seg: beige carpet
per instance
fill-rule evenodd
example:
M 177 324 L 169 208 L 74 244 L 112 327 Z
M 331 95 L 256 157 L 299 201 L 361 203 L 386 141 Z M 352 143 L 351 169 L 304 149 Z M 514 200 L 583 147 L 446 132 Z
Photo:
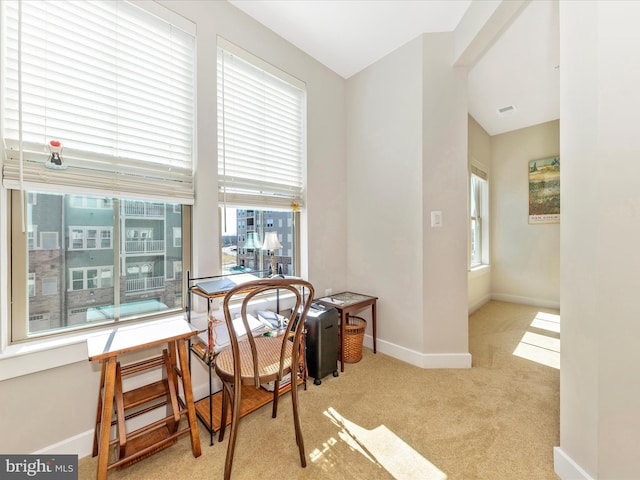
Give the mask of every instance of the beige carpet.
M 305 469 L 300 467 L 294 434 L 289 394 L 282 398 L 277 419 L 271 419 L 269 405 L 241 420 L 232 477 L 239 479 L 446 479 L 535 480 L 558 479 L 553 470 L 553 447 L 559 445 L 559 370 L 513 354 L 515 350 L 528 356 L 538 351 L 553 356 L 560 334 L 550 332 L 547 326 L 553 328 L 554 316 L 535 319 L 540 311 L 558 313 L 550 310 L 492 301 L 471 315 L 469 321 L 470 350 L 473 357 L 472 369 L 420 369 L 367 349 L 360 363 L 345 365 L 345 371 L 337 378 L 327 376 L 319 387 L 310 382 L 306 391 L 301 390 L 302 424 L 308 461 Z M 123 470 L 109 472 L 109 479 L 192 480 L 222 478 L 227 441 L 209 446 L 208 433 L 201 427 L 202 455 L 197 459 L 192 456 L 189 438 L 184 437 L 175 445 Z M 87 457 L 79 461 L 79 479 L 93 479 L 96 475 L 96 458 Z

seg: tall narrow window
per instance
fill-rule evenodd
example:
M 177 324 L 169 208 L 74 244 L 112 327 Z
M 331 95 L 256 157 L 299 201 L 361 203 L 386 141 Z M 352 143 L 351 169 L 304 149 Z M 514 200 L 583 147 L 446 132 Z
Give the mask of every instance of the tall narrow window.
M 488 264 L 488 186 L 486 173 L 476 167 L 473 167 L 470 182 L 470 265 L 472 268 L 484 264 Z
M 219 200 L 222 205 L 221 258 L 224 273 L 252 271 L 265 271 L 272 273 L 296 274 L 297 236 L 295 231 L 298 208 L 303 205 L 304 177 L 306 155 L 305 144 L 306 88 L 303 82 L 224 40 L 218 38 L 218 146 Z M 271 272 L 270 252 L 262 249 L 265 233 L 275 231 L 282 246 L 273 251 L 278 272 Z

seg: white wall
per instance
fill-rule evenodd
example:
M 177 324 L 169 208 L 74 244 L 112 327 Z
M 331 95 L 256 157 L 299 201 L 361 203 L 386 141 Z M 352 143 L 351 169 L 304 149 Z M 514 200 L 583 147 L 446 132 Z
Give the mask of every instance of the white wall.
M 345 289 L 347 285 L 346 238 L 346 210 L 344 80 L 226 2 L 176 1 L 160 1 L 172 10 L 197 23 L 198 151 L 196 204 L 194 215 L 194 273 L 198 275 L 212 274 L 218 271 L 217 167 L 216 118 L 216 35 L 220 35 L 307 83 L 307 174 L 306 213 L 302 216 L 305 229 L 303 236 L 308 243 L 307 259 L 303 262 L 304 274 L 322 294 L 325 288 Z M 91 365 L 86 358 L 86 347 L 80 342 L 70 348 L 69 365 L 21 376 L 0 382 L 0 452 L 7 454 L 35 452 L 63 441 L 67 443 L 53 448 L 59 452 L 86 455 L 91 449 L 99 376 L 97 365 Z M 0 369 L 12 368 L 19 363 L 35 370 L 46 368 L 49 362 L 36 360 L 33 354 L 4 360 L 0 358 Z M 194 390 L 201 396 L 206 390 L 206 377 L 204 368 L 196 366 L 194 370 Z M 50 351 L 49 355 L 58 355 L 57 351 Z
M 454 33 L 423 34 L 423 173 L 423 250 L 424 254 L 423 271 L 425 365 L 471 367 L 471 359 L 468 353 L 468 289 L 467 266 L 469 221 L 468 198 L 469 191 L 467 150 L 468 132 L 467 68 L 452 68 L 454 60 Z M 431 212 L 442 212 L 442 227 L 432 227 L 431 221 Z M 456 354 L 461 362 L 456 364 Z M 442 364 L 437 360 L 441 354 Z
M 348 287 L 354 291 L 379 296 L 377 344 L 381 352 L 388 352 L 400 347 L 419 352 L 422 347 L 421 335 L 423 310 L 422 291 L 422 175 L 421 103 L 422 81 L 422 44 L 419 37 L 347 80 L 347 107 L 348 169 L 347 173 L 348 189 Z
M 637 20 L 640 16 L 640 2 L 581 1 L 560 3 L 561 71 L 561 157 L 564 178 L 561 188 L 563 214 L 561 244 L 562 330 L 560 420 L 560 446 L 556 451 L 555 467 L 562 479 L 640 479 L 640 458 L 637 447 L 640 443 L 640 354 L 637 346 L 640 335 L 637 300 L 640 289 L 638 242 L 640 235 L 640 160 L 640 138 L 637 127 L 640 123 L 640 59 L 637 46 L 640 42 Z
M 559 121 L 553 121 L 491 137 L 492 168 L 490 183 L 491 211 L 491 254 L 492 298 L 505 301 L 558 308 L 560 300 L 560 224 L 528 224 L 528 161 L 559 155 Z M 566 175 L 561 166 L 561 185 Z M 560 218 L 564 219 L 563 211 Z
M 467 269 L 466 265 L 467 227 L 467 165 L 466 154 L 467 132 L 466 79 L 465 70 L 452 68 L 452 34 L 431 34 L 415 39 L 351 78 L 347 81 L 348 171 L 348 289 L 378 296 L 378 347 L 380 351 L 424 367 L 470 366 L 467 336 Z M 431 210 L 443 211 L 444 225 L 437 230 L 430 227 Z

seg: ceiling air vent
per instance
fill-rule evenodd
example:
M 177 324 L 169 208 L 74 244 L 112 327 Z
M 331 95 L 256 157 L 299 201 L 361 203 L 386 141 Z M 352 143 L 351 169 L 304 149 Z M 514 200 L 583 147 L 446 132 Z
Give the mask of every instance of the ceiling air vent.
M 509 105 L 497 109 L 498 114 L 503 117 L 509 116 L 515 114 L 517 110 L 515 106 L 513 105 Z

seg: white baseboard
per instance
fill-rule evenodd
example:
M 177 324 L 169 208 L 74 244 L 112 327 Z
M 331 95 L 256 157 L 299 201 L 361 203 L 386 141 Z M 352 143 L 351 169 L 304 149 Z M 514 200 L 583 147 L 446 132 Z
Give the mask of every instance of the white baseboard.
M 595 480 L 588 474 L 576 463 L 559 447 L 554 447 L 554 470 L 559 477 L 563 480 Z
M 422 368 L 471 368 L 472 364 L 472 357 L 470 353 L 449 353 L 447 354 L 424 354 Z
M 539 307 L 556 309 L 560 309 L 560 302 L 553 300 L 521 296 L 511 295 L 507 294 L 491 293 L 491 299 L 493 300 L 502 301 L 512 303 L 522 304 Z
M 43 455 L 68 454 L 77 455 L 81 458 L 92 455 L 93 449 L 93 441 L 94 431 L 93 429 L 74 436 L 35 452 L 32 454 Z
M 472 358 L 470 353 L 453 353 L 431 354 L 417 352 L 394 344 L 383 340 L 377 339 L 376 345 L 377 351 L 419 367 L 427 369 L 432 368 L 470 368 L 472 364 Z M 371 349 L 373 348 L 372 336 L 365 334 L 364 338 L 363 345 Z
M 479 300 L 473 303 L 468 306 L 468 313 L 471 314 L 487 303 L 492 299 L 491 295 L 486 295 Z

